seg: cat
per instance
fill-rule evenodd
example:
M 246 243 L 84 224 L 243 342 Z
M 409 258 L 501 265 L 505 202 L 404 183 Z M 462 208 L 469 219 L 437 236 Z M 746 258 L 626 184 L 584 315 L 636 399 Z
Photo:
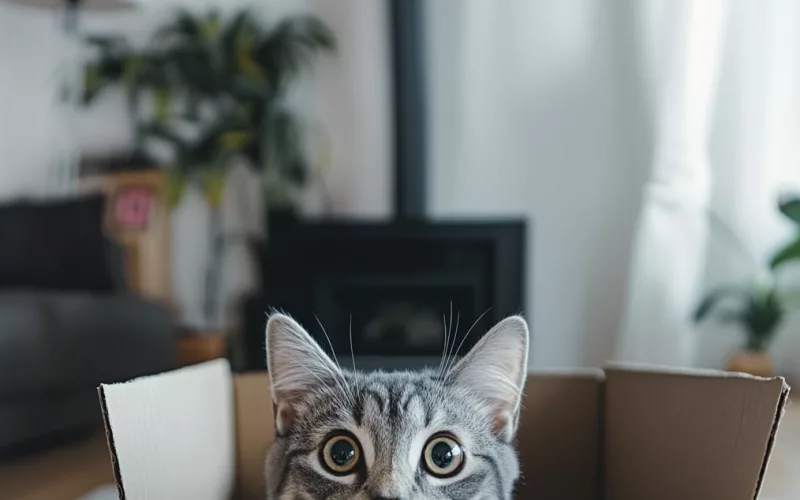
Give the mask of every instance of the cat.
M 510 499 L 520 469 L 514 443 L 527 367 L 529 334 L 525 319 L 515 315 L 498 322 L 460 361 L 444 358 L 440 370 L 377 372 L 366 373 L 341 369 L 297 322 L 289 316 L 277 312 L 269 317 L 266 330 L 267 360 L 272 387 L 276 438 L 266 457 L 267 500 L 315 499 L 344 500 L 434 500 L 505 500 Z

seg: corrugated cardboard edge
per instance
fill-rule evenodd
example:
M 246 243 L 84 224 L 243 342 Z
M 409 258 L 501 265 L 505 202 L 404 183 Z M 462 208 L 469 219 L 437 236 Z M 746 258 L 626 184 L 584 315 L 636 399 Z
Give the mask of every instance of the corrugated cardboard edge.
M 770 381 L 781 380 L 785 383 L 782 377 L 760 377 L 738 372 L 734 372 L 712 369 L 669 366 L 652 364 L 627 362 L 612 361 L 605 364 L 604 371 L 615 371 L 663 375 L 682 376 L 694 378 L 701 377 L 727 378 Z
M 118 463 L 117 454 L 114 442 L 113 433 L 110 421 L 108 409 L 103 386 L 97 387 L 97 389 L 105 431 L 108 449 L 118 494 L 119 500 L 126 500 L 126 497 L 122 481 L 120 468 Z
M 776 411 L 775 419 L 773 425 L 766 447 L 764 457 L 755 492 L 753 498 L 757 499 L 760 494 L 763 482 L 768 466 L 769 461 L 772 454 L 779 426 L 782 419 L 783 419 L 791 390 L 789 386 L 782 377 L 777 378 L 783 382 L 783 387 Z

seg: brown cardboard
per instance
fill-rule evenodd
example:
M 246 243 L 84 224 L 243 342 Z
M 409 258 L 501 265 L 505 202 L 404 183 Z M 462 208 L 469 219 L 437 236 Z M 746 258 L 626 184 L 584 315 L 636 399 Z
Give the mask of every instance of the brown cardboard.
M 533 498 L 587 500 L 596 499 L 600 486 L 600 425 L 603 378 L 601 371 L 582 374 L 546 374 L 530 376 L 527 381 L 520 424 L 518 431 L 518 449 L 523 468 L 521 478 L 517 486 L 518 498 Z
M 764 379 L 713 372 L 696 372 L 676 371 L 668 373 L 641 370 L 607 369 L 606 373 L 605 430 L 606 497 L 617 500 L 662 499 L 752 500 L 756 498 L 765 469 L 775 428 L 781 415 L 788 389 L 782 379 Z
M 602 372 L 534 374 L 528 378 L 518 436 L 523 475 L 517 488 L 517 498 L 541 498 L 551 500 L 662 500 L 748 500 L 756 498 L 789 389 L 781 378 L 766 379 L 715 372 L 694 372 L 615 367 Z M 233 385 L 232 409 L 235 429 L 236 492 L 232 497 L 241 500 L 264 500 L 263 457 L 273 438 L 273 418 L 268 378 L 265 372 L 235 376 L 228 381 Z M 137 453 L 155 481 L 161 481 L 160 470 L 151 463 L 156 457 L 128 449 L 126 458 L 120 462 L 116 448 L 109 442 L 121 491 L 125 491 L 126 467 L 135 467 Z M 117 403 L 117 410 L 106 402 L 104 406 L 110 439 L 121 432 L 153 432 L 165 436 L 192 431 L 179 428 L 146 430 L 142 427 L 115 429 L 113 414 L 132 406 Z M 157 404 L 175 404 L 176 394 L 168 393 Z M 125 401 L 124 388 L 115 395 L 115 401 Z M 206 495 L 202 498 L 225 500 L 225 496 Z M 202 445 L 191 452 L 202 455 Z M 128 493 L 127 500 L 140 500 Z M 166 471 L 174 464 L 162 464 Z M 151 425 L 160 425 L 157 418 Z M 173 377 L 169 374 L 154 377 Z
M 274 418 L 272 406 L 269 380 L 266 373 L 242 374 L 234 378 L 234 395 L 236 407 L 237 479 L 238 496 L 242 500 L 258 500 L 263 498 L 265 489 L 263 477 L 265 455 L 274 438 Z

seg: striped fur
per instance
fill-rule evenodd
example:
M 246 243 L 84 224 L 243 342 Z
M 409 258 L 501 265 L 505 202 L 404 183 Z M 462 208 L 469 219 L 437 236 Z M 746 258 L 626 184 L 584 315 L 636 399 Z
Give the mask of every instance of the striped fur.
M 268 357 L 273 383 L 283 390 L 274 395 L 278 415 L 277 438 L 267 457 L 266 470 L 269 500 L 308 499 L 492 499 L 509 499 L 520 471 L 513 441 L 527 358 L 528 329 L 520 318 L 507 319 L 489 332 L 482 343 L 448 371 L 408 371 L 363 373 L 343 370 L 330 361 L 302 328 L 285 315 L 272 315 L 267 330 Z M 339 430 L 349 431 L 357 438 L 363 451 L 365 467 L 350 476 L 333 476 L 320 465 L 320 449 L 328 435 Z M 466 453 L 463 469 L 454 478 L 440 479 L 426 473 L 421 464 L 424 445 L 430 437 L 445 431 L 457 437 Z M 506 377 L 505 381 L 497 381 L 497 391 L 489 393 L 477 383 L 471 367 L 489 372 L 488 377 Z M 497 345 L 514 347 L 494 363 L 480 356 L 481 351 L 496 356 L 503 354 L 496 351 Z M 511 412 L 507 425 L 498 427 L 498 416 Z M 513 385 L 517 389 L 514 395 L 502 389 Z M 309 370 L 296 370 L 296 363 L 304 364 Z M 509 358 L 521 358 L 510 363 Z

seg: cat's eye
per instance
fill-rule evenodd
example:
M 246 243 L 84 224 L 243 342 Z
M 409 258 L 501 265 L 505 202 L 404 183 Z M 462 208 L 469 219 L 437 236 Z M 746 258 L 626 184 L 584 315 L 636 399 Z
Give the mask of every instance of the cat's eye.
M 337 475 L 346 475 L 355 471 L 361 461 L 361 451 L 360 446 L 356 439 L 349 433 L 343 432 L 339 432 L 329 437 L 322 448 L 320 460 L 324 467 L 331 473 Z
M 436 477 L 445 478 L 454 476 L 460 472 L 465 462 L 464 452 L 459 442 L 451 434 L 439 434 L 434 436 L 427 442 L 423 451 L 422 462 L 427 472 Z

